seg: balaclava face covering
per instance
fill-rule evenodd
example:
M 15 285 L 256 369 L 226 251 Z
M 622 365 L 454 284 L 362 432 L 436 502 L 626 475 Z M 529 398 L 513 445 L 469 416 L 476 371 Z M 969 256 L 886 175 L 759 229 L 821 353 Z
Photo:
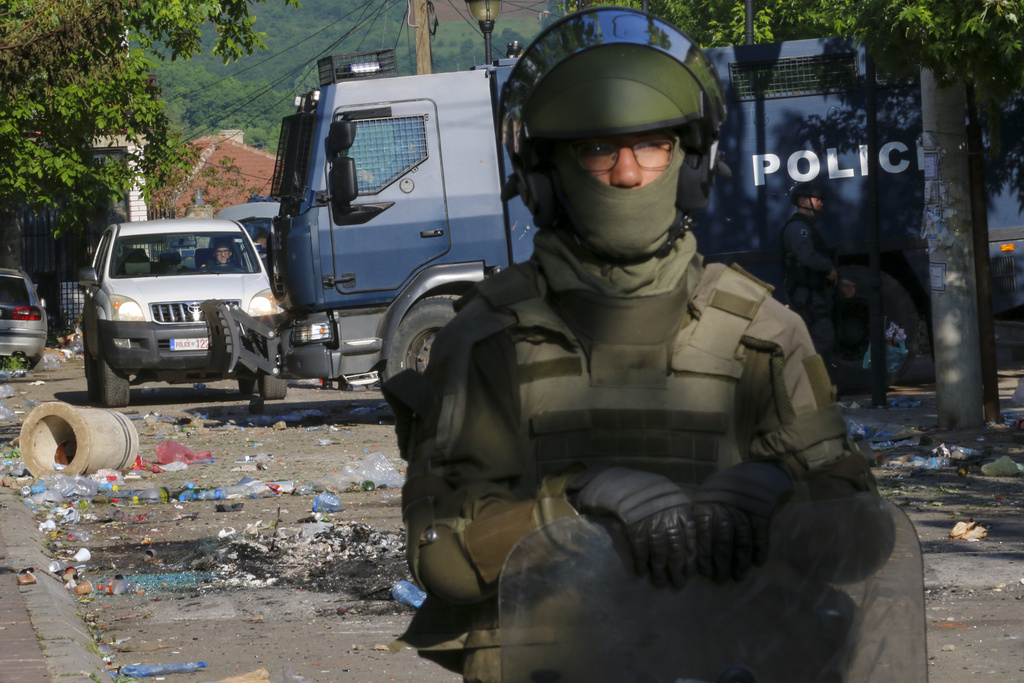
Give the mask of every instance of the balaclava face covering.
M 678 220 L 678 210 L 675 206 L 679 174 L 684 154 L 677 141 L 671 163 L 654 181 L 643 187 L 626 189 L 614 187 L 603 182 L 581 167 L 570 144 L 565 143 L 557 145 L 552 156 L 562 190 L 568 203 L 567 212 L 580 241 L 597 254 L 611 260 L 625 262 L 642 260 L 653 255 L 664 246 L 669 236 L 669 229 Z

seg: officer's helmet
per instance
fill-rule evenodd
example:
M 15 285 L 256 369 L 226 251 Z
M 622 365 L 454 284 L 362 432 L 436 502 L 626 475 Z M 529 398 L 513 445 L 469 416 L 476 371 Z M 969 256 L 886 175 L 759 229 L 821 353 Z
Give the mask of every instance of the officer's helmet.
M 551 141 L 669 129 L 676 131 L 686 155 L 680 177 L 677 205 L 687 215 L 706 207 L 715 169 L 719 131 L 727 113 L 720 80 L 713 65 L 693 41 L 673 25 L 647 13 L 626 8 L 605 6 L 574 13 L 549 26 L 526 48 L 502 90 L 499 113 L 503 139 L 516 174 L 515 187 L 541 226 L 549 224 L 555 212 L 549 158 Z
M 808 197 L 817 198 L 824 201 L 826 197 L 826 191 L 822 184 L 814 182 L 802 182 L 796 184 L 791 191 L 790 201 L 794 206 L 798 206 L 798 197 Z

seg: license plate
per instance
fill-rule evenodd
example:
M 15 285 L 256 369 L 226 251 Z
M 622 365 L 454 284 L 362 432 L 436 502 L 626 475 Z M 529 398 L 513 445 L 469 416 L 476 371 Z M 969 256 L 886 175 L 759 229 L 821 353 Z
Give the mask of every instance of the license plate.
M 186 338 L 184 339 L 170 339 L 170 349 L 174 351 L 208 350 L 209 346 L 209 338 Z

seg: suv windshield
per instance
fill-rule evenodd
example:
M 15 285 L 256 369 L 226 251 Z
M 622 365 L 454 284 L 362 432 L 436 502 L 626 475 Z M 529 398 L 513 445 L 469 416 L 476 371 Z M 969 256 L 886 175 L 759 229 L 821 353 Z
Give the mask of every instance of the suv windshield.
M 193 233 L 158 234 L 120 237 L 115 244 L 112 254 L 110 274 L 115 278 L 129 278 L 151 276 L 186 275 L 212 273 L 260 273 L 259 261 L 248 241 L 238 234 L 197 232 Z

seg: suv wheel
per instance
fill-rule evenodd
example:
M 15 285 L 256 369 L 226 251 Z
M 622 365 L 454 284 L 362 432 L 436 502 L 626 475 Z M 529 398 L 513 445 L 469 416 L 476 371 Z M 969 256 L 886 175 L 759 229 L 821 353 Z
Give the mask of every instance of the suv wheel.
M 87 384 L 87 394 L 89 402 L 95 403 L 100 401 L 99 378 L 98 361 L 92 355 L 87 344 L 83 350 L 84 366 L 84 371 Z
M 237 381 L 240 394 L 244 396 L 248 396 L 252 395 L 256 386 L 256 378 L 251 376 L 238 376 Z
M 266 400 L 280 400 L 286 398 L 288 386 L 286 380 L 277 376 L 267 374 L 261 372 L 258 377 L 259 391 L 259 395 Z
M 112 408 L 128 406 L 130 393 L 129 388 L 129 381 L 115 372 L 104 357 L 101 355 L 96 359 L 94 368 L 97 379 L 98 399 L 104 406 Z

